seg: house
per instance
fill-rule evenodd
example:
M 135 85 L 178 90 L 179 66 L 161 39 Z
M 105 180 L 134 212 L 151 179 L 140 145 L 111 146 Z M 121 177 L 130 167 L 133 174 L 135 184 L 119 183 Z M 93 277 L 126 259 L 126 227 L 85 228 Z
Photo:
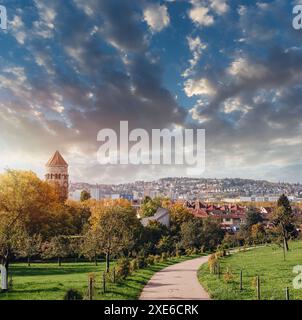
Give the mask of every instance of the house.
M 228 230 L 232 232 L 238 230 L 240 226 L 244 223 L 246 208 L 237 204 L 225 204 L 221 205 L 209 204 L 205 204 L 198 200 L 196 201 L 185 201 L 184 206 L 188 208 L 195 217 L 202 218 L 206 218 L 211 217 L 217 220 L 220 224 L 222 229 Z
M 141 221 L 142 225 L 146 227 L 149 223 L 151 221 L 156 221 L 164 225 L 169 228 L 170 226 L 170 214 L 168 209 L 162 208 L 158 208 L 156 212 L 153 217 L 148 217 L 141 219 Z

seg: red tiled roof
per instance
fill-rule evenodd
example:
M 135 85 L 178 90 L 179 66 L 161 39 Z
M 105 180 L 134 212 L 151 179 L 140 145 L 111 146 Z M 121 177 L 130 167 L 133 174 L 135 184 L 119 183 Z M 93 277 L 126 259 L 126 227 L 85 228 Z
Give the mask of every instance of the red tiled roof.
M 55 153 L 50 159 L 47 163 L 46 165 L 47 167 L 60 166 L 68 166 L 68 164 L 67 163 L 59 152 L 60 151 L 56 151 Z

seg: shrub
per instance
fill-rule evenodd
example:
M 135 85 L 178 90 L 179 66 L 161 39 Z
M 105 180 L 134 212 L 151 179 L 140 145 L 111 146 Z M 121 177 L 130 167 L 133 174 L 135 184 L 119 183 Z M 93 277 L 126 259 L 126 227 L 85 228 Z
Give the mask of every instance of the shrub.
M 216 254 L 212 254 L 209 258 L 208 263 L 209 269 L 211 273 L 215 273 L 218 265 L 218 260 L 216 256 Z
M 228 267 L 227 270 L 224 275 L 224 280 L 226 283 L 230 283 L 234 281 L 234 276 L 230 269 Z
M 149 265 L 154 265 L 155 261 L 155 257 L 153 255 L 149 255 L 147 259 L 148 266 Z
M 148 265 L 147 264 L 146 260 L 144 256 L 139 256 L 138 259 L 138 267 L 139 269 L 144 268 Z
M 163 262 L 167 261 L 168 257 L 167 253 L 165 252 L 164 251 L 161 255 L 161 257 L 160 261 Z
M 82 293 L 75 289 L 70 289 L 68 290 L 67 290 L 65 294 L 63 299 L 66 300 L 83 300 L 83 296 Z
M 161 261 L 161 257 L 159 255 L 155 255 L 154 258 L 154 262 L 156 263 L 160 263 Z
M 127 277 L 130 273 L 130 263 L 128 258 L 124 258 L 124 257 L 118 260 L 116 264 L 116 274 L 117 278 L 123 279 Z
M 130 271 L 133 272 L 137 270 L 138 270 L 138 258 L 135 258 L 131 260 L 130 265 Z

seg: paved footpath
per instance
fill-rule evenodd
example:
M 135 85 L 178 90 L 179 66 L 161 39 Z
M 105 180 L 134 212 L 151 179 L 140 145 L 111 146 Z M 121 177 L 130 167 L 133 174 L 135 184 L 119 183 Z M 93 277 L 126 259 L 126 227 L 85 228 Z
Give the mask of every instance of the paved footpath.
M 210 300 L 208 293 L 203 289 L 198 280 L 197 276 L 197 272 L 200 266 L 208 261 L 208 255 L 203 257 L 197 258 L 179 263 L 165 268 L 162 270 L 154 274 L 141 293 L 140 300 Z

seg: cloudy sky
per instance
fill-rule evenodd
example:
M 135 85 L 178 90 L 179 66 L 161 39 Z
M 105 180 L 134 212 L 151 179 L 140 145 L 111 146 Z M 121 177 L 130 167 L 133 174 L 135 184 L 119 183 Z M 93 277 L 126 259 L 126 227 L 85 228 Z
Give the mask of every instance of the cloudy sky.
M 8 30 L 0 30 L 0 149 L 0 172 L 7 168 L 30 169 L 43 176 L 44 165 L 55 150 L 60 150 L 70 165 L 71 180 L 102 183 L 131 181 L 137 179 L 153 179 L 166 176 L 184 176 L 186 171 L 180 166 L 105 166 L 97 163 L 97 134 L 100 129 L 109 128 L 118 129 L 120 120 L 128 120 L 130 128 L 201 128 L 206 130 L 206 166 L 205 177 L 235 177 L 302 182 L 301 137 L 302 105 L 302 31 L 292 29 L 293 5 L 300 1 L 280 0 L 259 1 L 243 0 L 169 0 L 164 1 L 132 0 L 1 0 L 8 10 Z

